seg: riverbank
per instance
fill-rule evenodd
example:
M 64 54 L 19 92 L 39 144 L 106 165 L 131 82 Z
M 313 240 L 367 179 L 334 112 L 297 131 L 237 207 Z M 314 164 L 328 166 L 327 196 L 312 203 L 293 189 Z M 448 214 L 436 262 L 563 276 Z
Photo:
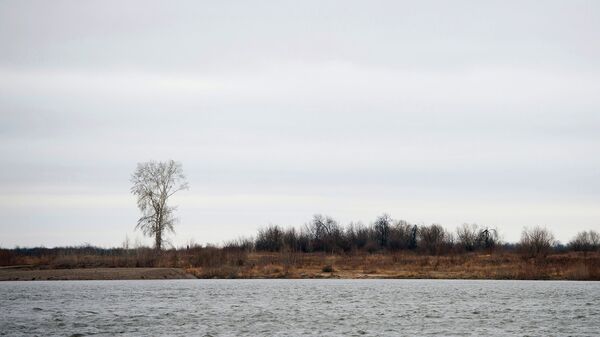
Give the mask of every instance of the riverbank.
M 155 267 L 115 267 L 92 262 L 92 257 L 81 258 L 82 262 L 73 263 L 74 267 L 58 268 L 51 265 L 33 265 L 0 267 L 0 280 L 100 280 L 133 279 L 238 278 L 329 278 L 362 279 L 367 278 L 474 279 L 571 280 L 600 280 L 600 254 L 563 253 L 550 255 L 542 258 L 525 258 L 518 254 L 510 253 L 476 254 L 476 253 L 436 256 L 405 253 L 381 254 L 354 254 L 284 253 L 244 253 L 226 254 L 221 251 L 222 255 L 212 254 L 186 256 L 185 252 L 178 252 L 178 256 L 166 254 L 157 260 Z
M 199 278 L 332 278 L 355 279 L 373 278 L 388 279 L 502 279 L 525 280 L 600 280 L 600 254 L 596 253 L 589 254 L 569 253 L 554 254 L 541 258 L 525 258 L 518 254 L 510 253 L 479 254 L 475 253 L 435 256 L 406 253 L 333 255 L 304 253 L 254 253 L 246 255 L 245 259 L 222 265 L 187 268 L 188 272 Z
M 32 269 L 28 267 L 14 267 L 12 268 L 0 268 L 0 281 L 19 281 L 52 280 L 125 280 L 148 279 L 187 279 L 195 277 L 184 270 L 180 268 L 88 268 L 66 269 Z

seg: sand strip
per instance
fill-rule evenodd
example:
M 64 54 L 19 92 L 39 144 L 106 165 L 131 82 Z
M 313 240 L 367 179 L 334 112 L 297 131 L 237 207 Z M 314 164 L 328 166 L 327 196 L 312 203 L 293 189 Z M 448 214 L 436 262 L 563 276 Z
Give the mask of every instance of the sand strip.
M 196 278 L 192 275 L 187 273 L 182 269 L 176 268 L 106 268 L 72 269 L 54 269 L 32 270 L 25 270 L 22 268 L 0 268 L 0 281 L 4 281 L 17 280 L 21 281 L 40 280 L 123 280 L 146 279 L 185 279 Z

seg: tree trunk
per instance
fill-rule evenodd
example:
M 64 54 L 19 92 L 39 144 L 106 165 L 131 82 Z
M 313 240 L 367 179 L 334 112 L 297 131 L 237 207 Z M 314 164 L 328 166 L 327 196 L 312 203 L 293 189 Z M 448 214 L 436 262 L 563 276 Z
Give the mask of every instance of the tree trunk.
M 160 251 L 162 248 L 162 240 L 160 231 L 156 231 L 155 236 L 155 247 L 157 251 Z

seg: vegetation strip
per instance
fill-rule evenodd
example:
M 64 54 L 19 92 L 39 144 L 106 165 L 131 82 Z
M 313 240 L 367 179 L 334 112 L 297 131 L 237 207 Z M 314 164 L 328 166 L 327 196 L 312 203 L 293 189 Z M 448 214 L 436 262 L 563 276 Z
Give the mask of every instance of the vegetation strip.
M 183 278 L 192 275 L 199 278 L 428 278 L 600 280 L 600 237 L 596 231 L 581 232 L 565 246 L 557 242 L 550 231 L 542 227 L 526 228 L 519 243 L 507 243 L 500 240 L 497 229 L 464 224 L 453 234 L 438 224 L 417 226 L 404 221 L 395 221 L 385 214 L 368 226 L 354 223 L 344 227 L 330 217 L 317 215 L 301 229 L 281 227 L 273 225 L 260 229 L 255 239 L 239 239 L 220 246 L 190 244 L 180 248 L 156 249 L 145 247 L 130 248 L 126 243 L 124 247 L 107 249 L 89 246 L 54 248 L 28 248 L 0 249 L 0 280 L 17 279 L 18 272 L 31 273 L 31 278 L 41 279 L 45 270 L 78 269 L 67 276 L 55 275 L 56 279 L 87 279 L 92 273 L 86 270 L 97 268 L 171 268 L 178 271 L 166 278 Z M 100 279 L 125 278 L 122 274 L 106 272 Z

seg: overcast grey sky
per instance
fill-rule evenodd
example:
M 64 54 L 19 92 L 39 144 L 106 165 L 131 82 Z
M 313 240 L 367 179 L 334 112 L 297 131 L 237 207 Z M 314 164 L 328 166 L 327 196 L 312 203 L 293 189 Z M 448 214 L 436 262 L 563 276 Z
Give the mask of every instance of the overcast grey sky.
M 0 247 L 73 245 L 86 242 L 103 246 L 120 245 L 126 235 L 151 243 L 134 230 L 138 214 L 128 179 L 139 161 L 173 159 L 181 161 L 192 188 L 176 196 L 181 221 L 172 244 L 219 242 L 255 233 L 256 229 L 269 223 L 300 227 L 315 213 L 326 213 L 345 223 L 354 220 L 368 224 L 381 213 L 416 223 L 440 223 L 451 229 L 464 222 L 498 227 L 505 240 L 518 241 L 523 226 L 546 225 L 564 243 L 580 230 L 600 228 L 600 1 L 195 1 L 18 1 L 0 1 Z

